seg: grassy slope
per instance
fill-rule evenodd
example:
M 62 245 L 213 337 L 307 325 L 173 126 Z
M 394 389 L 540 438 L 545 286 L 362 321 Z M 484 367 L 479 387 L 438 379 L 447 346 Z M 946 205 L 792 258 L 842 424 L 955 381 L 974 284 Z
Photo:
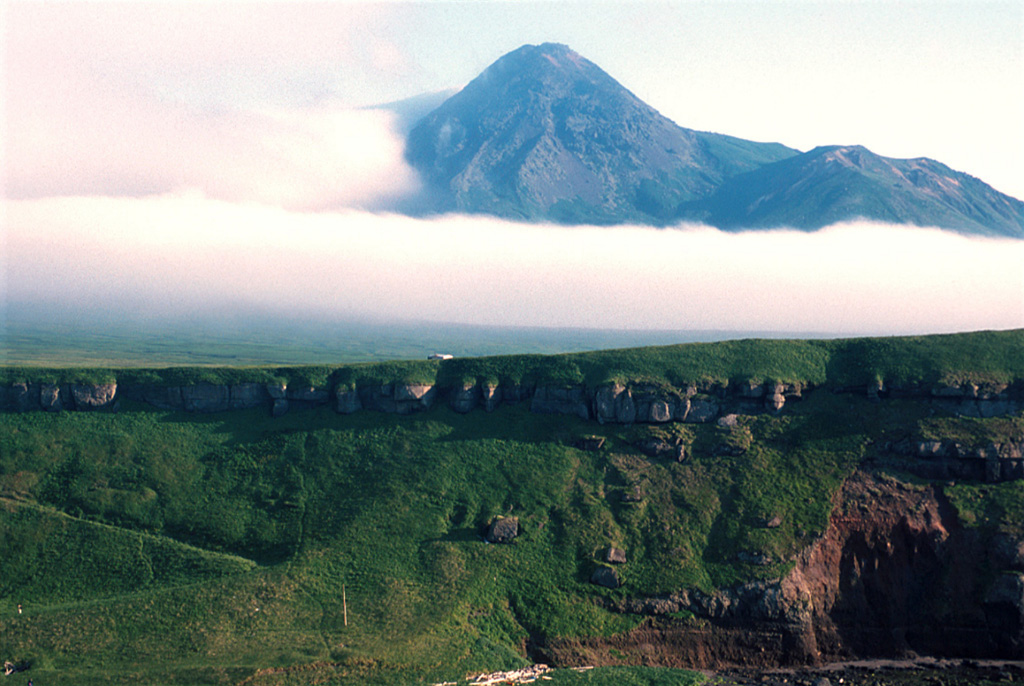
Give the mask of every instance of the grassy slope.
M 989 439 L 1020 431 L 1020 420 L 939 420 L 912 403 L 871 404 L 861 397 L 818 393 L 777 417 L 747 417 L 731 432 L 714 426 L 604 427 L 571 418 L 533 415 L 523 405 L 460 416 L 442 407 L 407 418 L 371 412 L 342 417 L 325 408 L 271 420 L 262 410 L 195 416 L 128 406 L 122 413 L 0 414 L 0 655 L 32 661 L 34 683 L 310 683 L 430 683 L 524 663 L 523 645 L 531 636 L 600 635 L 629 629 L 640 620 L 601 609 L 599 599 L 696 587 L 708 589 L 785 571 L 788 558 L 825 528 L 833 491 L 876 443 L 938 432 Z M 981 334 L 970 337 L 907 339 L 894 351 L 892 341 L 775 344 L 745 342 L 686 350 L 625 351 L 556 359 L 547 371 L 589 381 L 642 375 L 679 382 L 701 371 L 716 379 L 763 374 L 782 379 L 794 369 L 855 381 L 881 372 L 886 378 L 934 377 L 1019 378 L 1019 360 L 998 351 L 1013 335 Z M 972 508 L 979 525 L 1003 526 L 1019 512 L 1020 492 L 1008 485 L 988 489 L 966 486 L 953 495 L 957 507 Z M 623 590 L 600 589 L 586 582 L 608 544 L 627 550 Z M 669 431 L 691 445 L 687 463 L 641 458 L 632 443 Z M 532 357 L 459 361 L 458 373 L 513 378 L 539 368 Z M 480 538 L 488 520 L 501 513 L 519 516 L 523 533 L 513 546 L 487 545 Z M 640 670 L 627 673 L 594 672 L 589 683 L 628 678 L 634 683 L 686 683 L 679 673 Z M 594 454 L 571 447 L 576 437 L 597 432 L 608 438 L 607 448 Z M 738 562 L 742 551 L 762 551 L 778 562 L 763 568 Z M 751 446 L 739 457 L 718 455 L 717 446 L 738 441 Z M 385 376 L 424 368 L 416 363 L 364 372 Z M 622 494 L 640 488 L 640 503 L 623 503 Z M 762 528 L 765 517 L 780 515 L 782 527 Z M 350 621 L 344 623 L 343 587 Z

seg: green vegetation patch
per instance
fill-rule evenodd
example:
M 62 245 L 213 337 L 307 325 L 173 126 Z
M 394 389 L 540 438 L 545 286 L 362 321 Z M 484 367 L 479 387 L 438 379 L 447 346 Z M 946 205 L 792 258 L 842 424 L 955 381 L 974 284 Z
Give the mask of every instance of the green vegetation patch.
M 326 407 L 271 418 L 264 409 L 197 415 L 128 405 L 119 413 L 0 414 L 0 544 L 7 554 L 0 561 L 0 655 L 31 661 L 38 684 L 83 683 L 427 683 L 525 665 L 528 645 L 550 639 L 611 636 L 636 628 L 642 618 L 610 610 L 618 600 L 694 588 L 708 591 L 755 579 L 776 578 L 790 570 L 795 556 L 826 529 L 834 495 L 851 472 L 882 445 L 906 437 L 950 434 L 965 440 L 991 440 L 1021 431 L 1021 419 L 969 420 L 930 416 L 923 404 L 897 400 L 874 404 L 861 395 L 812 393 L 780 415 L 740 416 L 733 425 L 600 426 L 573 417 L 533 414 L 522 404 L 462 416 L 442 405 L 408 417 L 369 411 L 343 416 Z M 902 353 L 870 355 L 848 342 L 736 342 L 585 355 L 525 356 L 293 369 L 241 370 L 218 379 L 270 378 L 311 385 L 391 383 L 600 383 L 651 378 L 675 387 L 700 381 L 856 379 L 866 371 L 890 379 L 917 372 L 941 379 L 963 374 L 1013 379 L 1019 363 L 1006 357 L 933 363 L 912 340 Z M 1010 530 L 1024 522 L 1024 495 L 1020 483 L 948 487 L 950 500 L 967 522 L 991 531 Z M 694 683 L 686 672 L 630 667 L 553 674 L 566 683 Z M 612 546 L 625 551 L 620 588 L 608 589 L 589 582 Z M 510 545 L 485 542 L 486 527 L 497 517 L 518 517 L 519 535 Z M 640 448 L 651 437 L 686 446 L 684 459 L 649 457 Z M 575 443 L 599 430 L 602 448 L 582 451 Z M 1018 345 L 1020 333 L 992 338 L 994 345 Z M 178 383 L 192 374 L 177 369 L 157 378 Z

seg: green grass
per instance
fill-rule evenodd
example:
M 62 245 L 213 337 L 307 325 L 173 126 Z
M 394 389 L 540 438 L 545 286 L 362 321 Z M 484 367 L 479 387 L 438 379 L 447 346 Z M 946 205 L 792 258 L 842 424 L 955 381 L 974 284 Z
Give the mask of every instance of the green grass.
M 834 495 L 846 477 L 881 445 L 908 437 L 944 436 L 970 442 L 1019 435 L 1021 418 L 970 420 L 932 415 L 923 404 L 898 399 L 874 404 L 861 395 L 822 392 L 790 404 L 782 415 L 743 416 L 733 430 L 712 425 L 602 426 L 571 417 L 531 414 L 525 404 L 460 415 L 441 405 L 416 415 L 399 416 L 367 411 L 344 417 L 325 407 L 272 418 L 262 409 L 202 415 L 160 411 L 127 402 L 119 413 L 0 413 L 0 655 L 31 661 L 34 684 L 279 684 L 424 684 L 527 664 L 527 646 L 550 638 L 611 636 L 637 627 L 642 618 L 610 611 L 606 601 L 697 588 L 705 591 L 786 573 L 796 555 L 826 529 Z M 627 379 L 674 385 L 702 381 L 765 379 L 852 383 L 859 378 L 1017 380 L 1021 362 L 1007 352 L 1020 343 L 1020 331 L 944 338 L 806 342 L 749 341 L 560 356 L 518 356 L 335 367 L 199 370 L 235 382 L 260 373 L 294 383 L 479 382 L 599 383 Z M 946 490 L 966 523 L 994 531 L 1011 529 L 1024 520 L 1020 484 L 958 485 Z M 626 667 L 553 674 L 562 683 L 690 684 L 695 677 L 689 672 Z M 587 581 L 610 544 L 627 551 L 620 590 L 603 589 Z M 634 444 L 652 436 L 683 440 L 689 457 L 683 462 L 643 457 Z M 489 545 L 482 540 L 488 522 L 498 515 L 518 516 L 522 533 L 512 545 Z M 132 370 L 155 383 L 189 381 L 193 370 Z M 605 448 L 592 453 L 573 447 L 579 436 L 605 437 Z M 751 552 L 768 558 L 767 566 L 742 561 Z
M 549 355 L 504 355 L 476 358 L 459 358 L 439 362 L 419 360 L 357 364 L 286 367 L 181 367 L 120 369 L 3 367 L 2 382 L 83 383 L 110 382 L 175 386 L 208 383 L 218 384 L 283 382 L 301 386 L 380 385 L 392 382 L 434 384 L 450 387 L 464 383 L 505 384 L 534 383 L 566 386 L 584 384 L 591 386 L 612 382 L 643 381 L 677 387 L 700 383 L 759 382 L 767 381 L 842 386 L 873 384 L 881 381 L 887 384 L 1010 383 L 1024 379 L 1024 329 L 929 336 L 819 340 L 752 339 Z
M 345 417 L 323 408 L 272 420 L 259 411 L 197 416 L 158 411 L 0 415 L 5 448 L 0 459 L 0 529 L 4 549 L 16 553 L 0 559 L 0 650 L 40 664 L 40 683 L 89 683 L 104 674 L 146 671 L 157 682 L 185 672 L 198 682 L 227 683 L 231 671 L 332 662 L 365 678 L 428 679 L 523 665 L 523 642 L 548 637 L 610 635 L 633 628 L 639 620 L 602 609 L 601 599 L 668 592 L 682 586 L 706 588 L 780 573 L 789 557 L 826 525 L 829 496 L 858 455 L 814 434 L 814 417 L 760 418 L 749 429 L 760 444 L 737 458 L 715 457 L 716 427 L 692 427 L 693 458 L 684 464 L 639 458 L 627 447 L 636 437 L 634 427 L 601 428 L 611 448 L 593 454 L 570 447 L 577 436 L 593 433 L 595 425 L 564 417 L 534 415 L 521 406 L 463 416 L 441 407 L 409 418 L 367 412 Z M 608 544 L 623 546 L 630 557 L 620 590 L 599 589 L 587 580 Z M 501 513 L 519 516 L 523 533 L 512 546 L 488 545 L 481 540 L 486 523 Z M 766 550 L 780 561 L 767 569 L 738 562 L 737 551 Z M 756 522 L 765 514 L 782 514 L 786 525 L 768 532 Z M 641 484 L 645 497 L 637 504 L 620 500 L 624 487 Z M 345 588 L 350 624 L 345 627 L 341 588 Z M 29 609 L 25 616 L 14 618 L 16 602 Z

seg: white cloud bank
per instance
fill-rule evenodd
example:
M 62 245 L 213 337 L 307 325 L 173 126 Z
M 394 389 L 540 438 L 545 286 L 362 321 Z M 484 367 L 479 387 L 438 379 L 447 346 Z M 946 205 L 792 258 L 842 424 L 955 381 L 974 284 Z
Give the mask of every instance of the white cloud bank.
M 695 226 L 661 230 L 643 227 L 562 227 L 513 223 L 490 218 L 452 215 L 428 220 L 350 210 L 307 214 L 255 203 L 231 203 L 194 192 L 143 198 L 74 197 L 13 200 L 7 206 L 7 299 L 12 302 L 59 302 L 67 309 L 159 314 L 257 309 L 331 317 L 353 315 L 487 324 L 620 328 L 809 331 L 856 333 L 922 333 L 1024 327 L 1024 241 L 970 238 L 944 231 L 869 223 L 846 223 L 817 232 L 751 232 L 735 235 Z

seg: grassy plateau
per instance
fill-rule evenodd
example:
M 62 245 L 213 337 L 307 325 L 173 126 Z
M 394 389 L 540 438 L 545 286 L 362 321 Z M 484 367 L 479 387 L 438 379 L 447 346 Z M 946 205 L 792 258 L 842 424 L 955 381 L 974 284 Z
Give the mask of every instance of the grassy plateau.
M 275 420 L 265 408 L 202 415 L 165 411 L 125 400 L 117 412 L 0 413 L 0 659 L 24 663 L 36 684 L 431 684 L 529 664 L 532 646 L 550 637 L 608 636 L 638 627 L 644 618 L 607 610 L 605 600 L 692 588 L 709 590 L 786 573 L 795 555 L 826 529 L 836 489 L 883 442 L 918 436 L 1020 437 L 1024 422 L 1020 416 L 987 420 L 940 416 L 922 403 L 895 399 L 873 404 L 862 394 L 835 394 L 823 389 L 787 405 L 783 414 L 742 415 L 732 428 L 713 424 L 601 425 L 570 416 L 530 414 L 527 402 L 459 415 L 442 404 L 408 417 L 367 411 L 345 416 L 328 407 L 293 411 Z M 770 380 L 831 385 L 964 382 L 1013 383 L 1024 379 L 1023 333 L 1019 331 L 931 337 L 829 341 L 739 341 L 551 356 L 519 356 L 314 367 L 77 369 L 30 367 L 6 368 L 4 382 L 184 384 L 249 380 L 326 385 L 398 381 L 595 384 L 638 380 L 675 386 L 703 380 Z M 979 526 L 1004 529 L 1022 517 L 1020 482 L 958 487 L 954 502 Z M 624 655 L 621 667 L 552 673 L 553 684 L 695 684 L 703 678 L 691 672 L 636 667 L 641 657 Z M 610 545 L 626 550 L 621 589 L 607 589 L 588 582 Z M 646 457 L 634 447 L 652 437 L 679 439 L 688 447 L 683 461 Z M 518 516 L 521 535 L 510 545 L 488 544 L 482 536 L 497 516 Z M 581 436 L 606 438 L 597 452 L 575 447 Z M 739 553 L 762 552 L 772 563 L 751 565 Z M 773 516 L 783 524 L 767 529 L 761 523 Z

